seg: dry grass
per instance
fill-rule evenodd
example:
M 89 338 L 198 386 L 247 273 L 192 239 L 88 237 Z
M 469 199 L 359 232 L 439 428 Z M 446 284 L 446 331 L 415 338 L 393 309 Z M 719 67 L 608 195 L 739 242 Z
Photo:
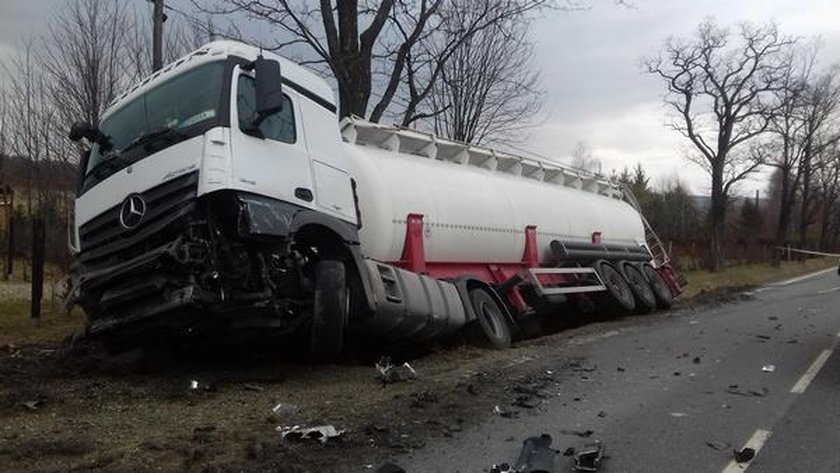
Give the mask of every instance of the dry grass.
M 775 268 L 768 264 L 760 264 L 744 265 L 731 267 L 716 273 L 704 270 L 692 271 L 684 274 L 689 283 L 680 297 L 682 299 L 688 299 L 703 291 L 707 291 L 725 287 L 732 287 L 758 285 L 804 274 L 838 265 L 837 258 L 814 258 L 802 261 L 782 262 L 781 267 Z
M 32 343 L 42 343 L 57 342 L 82 329 L 84 324 L 84 316 L 81 310 L 77 309 L 68 314 L 59 306 L 46 302 L 42 308 L 42 314 L 40 319 L 30 319 L 30 304 L 28 300 L 17 299 L 9 300 L 3 298 L 0 302 L 0 347 L 9 344 L 22 345 Z

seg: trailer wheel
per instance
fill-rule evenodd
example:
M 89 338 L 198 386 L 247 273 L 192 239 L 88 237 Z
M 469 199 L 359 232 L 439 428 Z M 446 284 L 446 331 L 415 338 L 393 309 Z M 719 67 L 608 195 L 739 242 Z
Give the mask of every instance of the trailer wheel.
M 608 304 L 613 306 L 614 309 L 621 311 L 632 312 L 636 306 L 634 296 L 627 281 L 621 273 L 610 264 L 602 261 L 596 268 L 607 289 L 607 300 Z
M 325 359 L 337 357 L 343 349 L 344 333 L 349 311 L 349 296 L 346 281 L 345 268 L 343 262 L 331 260 L 318 261 L 315 267 L 314 290 L 315 288 L 311 329 L 310 334 L 310 353 L 314 358 Z
M 622 267 L 624 275 L 635 298 L 636 307 L 636 311 L 640 313 L 647 313 L 653 310 L 657 307 L 657 301 L 650 284 L 644 274 L 634 265 L 625 263 Z
M 487 290 L 482 288 L 471 289 L 469 295 L 476 318 L 465 329 L 465 333 L 468 339 L 476 345 L 499 350 L 509 348 L 511 344 L 511 330 L 503 311 Z
M 642 268 L 644 274 L 647 278 L 656 299 L 657 306 L 662 309 L 667 309 L 671 307 L 673 300 L 673 295 L 670 288 L 658 272 L 649 264 L 644 264 Z

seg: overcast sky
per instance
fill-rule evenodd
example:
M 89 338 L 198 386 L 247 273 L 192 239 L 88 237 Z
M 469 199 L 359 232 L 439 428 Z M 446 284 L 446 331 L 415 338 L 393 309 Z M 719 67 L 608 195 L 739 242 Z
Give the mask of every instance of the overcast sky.
M 687 183 L 695 193 L 708 193 L 707 177 L 703 171 L 683 158 L 689 148 L 684 138 L 665 128 L 666 110 L 662 105 L 663 85 L 657 78 L 642 73 L 639 63 L 643 56 L 656 53 L 668 36 L 688 36 L 704 18 L 711 16 L 725 26 L 742 21 L 761 22 L 776 21 L 784 33 L 804 37 L 820 36 L 824 44 L 821 54 L 822 65 L 840 61 L 840 0 L 632 0 L 633 8 L 619 7 L 611 0 L 589 0 L 590 10 L 564 13 L 551 13 L 534 23 L 532 36 L 537 45 L 535 63 L 540 71 L 546 95 L 544 122 L 532 133 L 532 140 L 523 147 L 543 155 L 563 158 L 569 156 L 576 142 L 585 141 L 601 161 L 605 172 L 634 166 L 639 161 L 654 177 L 654 182 L 676 177 Z M 44 34 L 48 15 L 62 4 L 62 0 L 0 0 L 0 60 L 8 56 L 25 36 Z M 765 184 L 758 178 L 744 184 L 739 191 L 750 195 L 757 189 L 764 190 Z M 184 8 L 189 4 L 183 0 L 168 0 Z M 145 0 L 122 0 L 127 2 L 146 3 Z

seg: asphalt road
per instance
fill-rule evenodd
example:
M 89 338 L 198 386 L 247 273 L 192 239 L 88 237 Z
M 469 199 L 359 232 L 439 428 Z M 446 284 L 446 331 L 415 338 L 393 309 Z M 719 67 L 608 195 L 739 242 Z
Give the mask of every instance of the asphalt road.
M 396 461 L 409 472 L 483 472 L 495 463 L 516 461 L 524 438 L 548 432 L 554 439 L 553 447 L 561 451 L 597 439 L 605 445 L 607 457 L 599 471 L 610 473 L 692 472 L 839 473 L 840 465 L 840 354 L 835 353 L 840 329 L 840 280 L 835 269 L 763 287 L 743 295 L 739 301 L 699 310 L 688 310 L 606 334 L 558 355 L 557 363 L 573 355 L 585 358 L 583 369 L 571 370 L 552 388 L 551 399 L 513 419 L 488 414 L 487 421 L 452 437 L 432 440 L 421 450 Z M 754 447 L 758 453 L 751 463 L 732 462 L 732 448 Z M 557 455 L 555 472 L 572 471 L 571 458 Z M 563 430 L 595 431 L 588 439 L 580 438 Z M 762 369 L 772 364 L 771 372 Z

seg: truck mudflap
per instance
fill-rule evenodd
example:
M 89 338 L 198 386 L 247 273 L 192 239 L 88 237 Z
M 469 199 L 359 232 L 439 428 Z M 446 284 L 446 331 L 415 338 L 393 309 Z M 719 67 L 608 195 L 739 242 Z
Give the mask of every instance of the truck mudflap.
M 360 335 L 391 340 L 427 341 L 436 338 L 443 338 L 458 331 L 466 323 L 466 314 L 456 286 L 451 283 L 408 271 L 389 265 L 370 260 L 364 261 L 376 307 L 375 313 L 357 323 L 354 328 Z

